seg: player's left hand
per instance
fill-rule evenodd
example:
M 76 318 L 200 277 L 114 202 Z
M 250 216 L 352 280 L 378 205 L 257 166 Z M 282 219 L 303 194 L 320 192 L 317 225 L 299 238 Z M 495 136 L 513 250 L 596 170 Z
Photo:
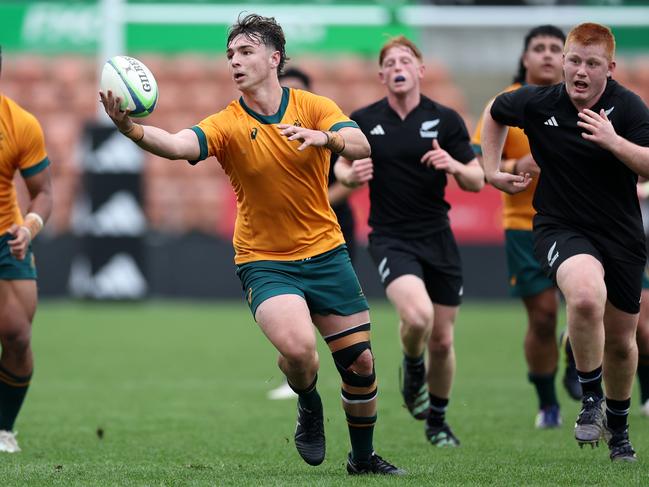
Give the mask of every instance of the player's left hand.
M 597 113 L 589 109 L 585 109 L 577 114 L 581 120 L 576 123 L 588 132 L 582 132 L 582 137 L 595 143 L 607 150 L 611 150 L 617 142 L 618 137 L 612 124 L 605 112 L 603 108 Z
M 425 165 L 452 175 L 457 173 L 461 164 L 453 159 L 448 153 L 448 152 L 441 148 L 437 140 L 438 139 L 433 139 L 433 149 L 427 152 L 422 156 L 421 161 Z
M 493 186 L 500 190 L 509 194 L 515 194 L 523 191 L 528 187 L 532 180 L 530 173 L 523 173 L 516 175 L 500 171 L 496 171 L 495 173 L 487 177 L 487 181 Z
M 14 237 L 13 239 L 8 241 L 9 248 L 10 252 L 16 259 L 21 260 L 25 258 L 31 239 L 28 228 L 14 224 L 8 229 L 8 233 Z
M 298 148 L 299 152 L 310 146 L 318 147 L 325 146 L 328 141 L 327 135 L 323 132 L 318 130 L 314 130 L 287 124 L 278 124 L 277 127 L 280 131 L 280 134 L 286 137 L 289 141 L 297 140 L 303 143 Z

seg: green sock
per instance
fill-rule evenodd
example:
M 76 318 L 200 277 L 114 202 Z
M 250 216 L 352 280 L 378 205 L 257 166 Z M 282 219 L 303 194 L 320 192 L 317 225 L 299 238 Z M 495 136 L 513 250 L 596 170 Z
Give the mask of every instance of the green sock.
M 12 431 L 17 416 L 24 400 L 31 378 L 31 374 L 23 377 L 17 376 L 0 366 L 0 430 Z
M 373 433 L 375 424 L 377 419 L 377 415 L 370 417 L 361 417 L 353 416 L 346 414 L 352 449 L 352 459 L 356 461 L 365 461 L 369 460 L 373 452 Z

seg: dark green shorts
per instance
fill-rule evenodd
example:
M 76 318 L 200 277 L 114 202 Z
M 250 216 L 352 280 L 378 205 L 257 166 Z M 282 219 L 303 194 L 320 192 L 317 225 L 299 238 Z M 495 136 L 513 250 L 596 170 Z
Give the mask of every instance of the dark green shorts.
M 553 283 L 546 275 L 543 269 L 534 256 L 533 235 L 533 231 L 507 229 L 505 232 L 505 244 L 509 276 L 509 283 L 510 295 L 517 297 L 527 297 L 536 295 L 545 290 L 553 287 Z
M 274 261 L 264 260 L 247 263 L 237 266 L 237 274 L 241 281 L 245 297 L 254 317 L 257 308 L 262 302 L 271 297 L 286 294 L 295 294 L 304 298 L 312 314 L 328 315 L 332 314 L 346 316 L 370 309 L 352 265 L 345 244 L 334 249 L 313 257 L 296 261 Z
M 10 235 L 6 234 L 0 237 L 0 280 L 12 280 L 35 279 L 37 278 L 34 256 L 31 250 L 31 245 L 24 260 L 18 260 L 11 254 L 7 242 L 14 237 Z

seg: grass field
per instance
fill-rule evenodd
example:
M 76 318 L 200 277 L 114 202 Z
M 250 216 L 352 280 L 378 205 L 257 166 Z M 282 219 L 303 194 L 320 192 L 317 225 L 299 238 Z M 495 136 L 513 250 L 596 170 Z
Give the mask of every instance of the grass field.
M 579 449 L 572 438 L 572 425 L 579 406 L 559 390 L 566 425 L 558 431 L 537 431 L 532 427 L 537 404 L 527 380 L 522 351 L 523 317 L 519 303 L 495 304 L 465 303 L 456 329 L 457 375 L 448 418 L 463 444 L 459 449 L 436 449 L 426 444 L 422 423 L 411 419 L 400 403 L 397 372 L 400 357 L 394 311 L 383 302 L 373 303 L 373 342 L 379 381 L 379 421 L 374 442 L 378 453 L 410 472 L 407 478 L 348 478 L 343 467 L 348 447 L 346 426 L 339 402 L 339 380 L 327 351 L 320 340 L 322 365 L 319 387 L 325 402 L 327 457 L 323 465 L 313 468 L 301 461 L 292 442 L 296 409 L 293 401 L 268 401 L 264 395 L 282 379 L 275 365 L 275 353 L 254 324 L 244 303 L 161 303 L 111 305 L 47 302 L 41 304 L 33 332 L 37 374 L 16 427 L 23 453 L 0 456 L 0 486 L 35 485 L 279 485 L 589 485 L 648 485 L 649 421 L 639 415 L 636 396 L 630 421 L 633 442 L 641 460 L 635 465 L 620 465 L 609 462 L 607 447 Z

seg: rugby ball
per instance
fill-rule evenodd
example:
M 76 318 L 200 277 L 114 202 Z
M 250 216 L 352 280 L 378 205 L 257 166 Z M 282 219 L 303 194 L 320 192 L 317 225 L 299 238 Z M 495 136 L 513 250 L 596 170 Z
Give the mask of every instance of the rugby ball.
M 158 89 L 156 81 L 152 73 L 140 60 L 127 56 L 116 56 L 111 58 L 104 64 L 101 75 L 100 90 L 106 94 L 108 90 L 121 99 L 120 109 L 130 111 L 129 117 L 145 117 L 154 111 L 158 98 Z

